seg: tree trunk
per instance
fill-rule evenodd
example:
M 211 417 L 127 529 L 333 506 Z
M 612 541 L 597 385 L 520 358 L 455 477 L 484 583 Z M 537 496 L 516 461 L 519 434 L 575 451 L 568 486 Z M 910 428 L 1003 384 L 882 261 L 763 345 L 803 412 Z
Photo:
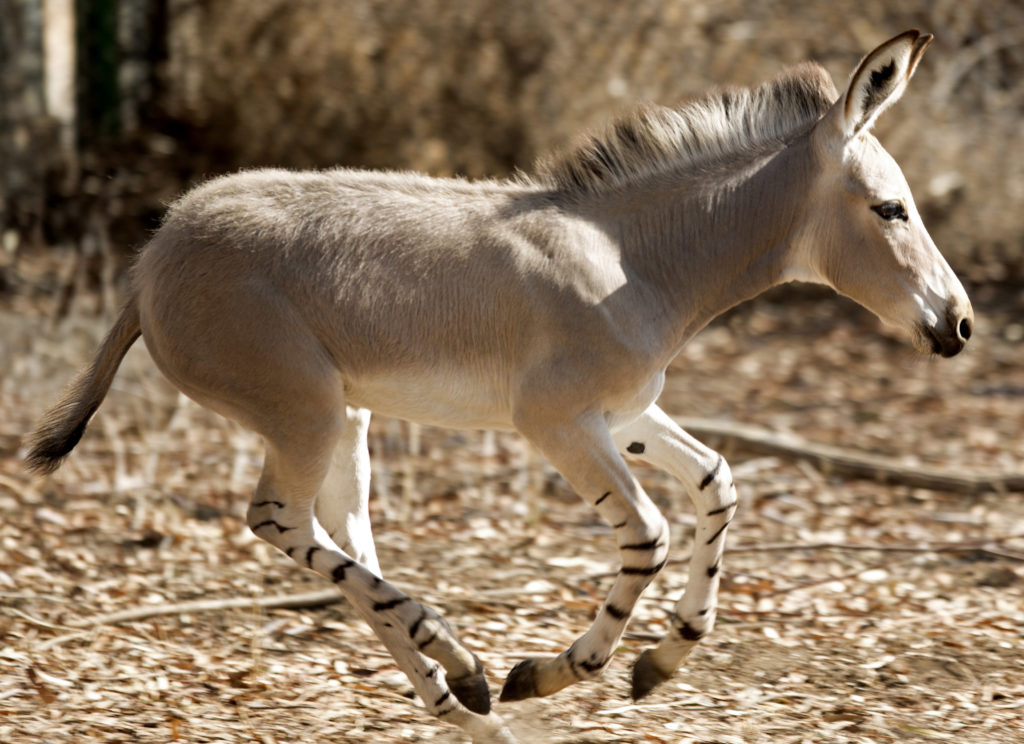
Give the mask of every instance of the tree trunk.
M 94 149 L 111 142 L 121 130 L 119 103 L 118 71 L 120 60 L 118 41 L 118 0 L 76 0 L 76 80 L 79 144 L 83 150 Z
M 0 20 L 0 250 L 9 251 L 16 249 L 24 236 L 38 236 L 45 199 L 44 176 L 46 165 L 41 153 L 48 152 L 47 145 L 51 143 L 52 128 L 48 126 L 45 115 L 42 46 L 42 0 L 4 0 Z

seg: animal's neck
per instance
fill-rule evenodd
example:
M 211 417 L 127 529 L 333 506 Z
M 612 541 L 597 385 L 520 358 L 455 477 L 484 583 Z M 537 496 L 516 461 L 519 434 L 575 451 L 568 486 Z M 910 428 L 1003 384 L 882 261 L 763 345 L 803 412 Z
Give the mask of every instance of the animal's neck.
M 662 326 L 665 356 L 673 357 L 692 336 L 720 313 L 786 280 L 787 264 L 804 219 L 803 212 L 810 184 L 811 149 L 805 137 L 776 152 L 738 167 L 714 189 L 692 190 L 685 186 L 675 191 L 661 186 L 640 190 L 625 208 L 609 210 L 603 219 L 612 221 L 611 231 L 620 241 L 623 266 L 645 289 L 658 307 L 653 315 Z

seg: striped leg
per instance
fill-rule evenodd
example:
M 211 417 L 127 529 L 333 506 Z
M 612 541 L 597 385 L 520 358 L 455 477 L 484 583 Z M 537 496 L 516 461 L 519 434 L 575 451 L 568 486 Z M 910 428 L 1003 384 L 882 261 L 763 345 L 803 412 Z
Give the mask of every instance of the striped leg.
M 633 671 L 633 697 L 638 700 L 673 674 L 699 639 L 713 628 L 716 613 L 719 573 L 727 528 L 735 512 L 737 497 L 729 467 L 722 457 L 687 434 L 656 405 L 652 405 L 641 417 L 615 434 L 615 440 L 621 450 L 639 457 L 677 477 L 685 486 L 695 506 L 697 522 L 694 550 L 690 562 L 689 580 L 683 595 L 675 606 L 671 619 L 671 630 L 654 649 L 646 651 L 638 658 Z
M 384 642 L 429 709 L 437 717 L 463 727 L 478 742 L 514 742 L 498 716 L 490 712 L 490 696 L 480 661 L 456 639 L 446 622 L 435 612 L 406 595 L 339 548 L 314 517 L 314 500 L 332 467 L 333 444 L 339 435 L 318 438 L 330 444 L 317 445 L 311 436 L 300 445 L 277 446 L 268 441 L 266 463 L 247 516 L 251 530 L 298 562 L 333 581 Z
M 585 418 L 577 427 L 558 429 L 539 427 L 533 431 L 520 425 L 520 430 L 535 444 L 581 496 L 594 505 L 601 516 L 615 528 L 622 565 L 607 598 L 590 629 L 559 656 L 551 659 L 528 659 L 518 664 L 509 674 L 501 694 L 502 702 L 551 694 L 577 681 L 596 677 L 607 665 L 640 595 L 664 565 L 668 547 L 667 522 L 633 477 L 615 446 L 603 416 L 596 414 Z
M 507 729 L 501 719 L 493 712 L 475 712 L 466 707 L 459 697 L 465 690 L 476 692 L 474 684 L 463 681 L 462 691 L 454 679 L 447 678 L 443 666 L 417 649 L 423 642 L 411 644 L 409 640 L 413 634 L 405 625 L 379 620 L 379 603 L 367 602 L 362 597 L 352 602 L 371 625 L 399 666 L 411 681 L 416 692 L 429 712 L 444 722 L 458 726 L 468 734 L 474 744 L 516 744 L 516 740 Z M 476 661 L 475 673 L 482 681 L 482 668 Z M 489 693 L 485 704 L 489 707 Z

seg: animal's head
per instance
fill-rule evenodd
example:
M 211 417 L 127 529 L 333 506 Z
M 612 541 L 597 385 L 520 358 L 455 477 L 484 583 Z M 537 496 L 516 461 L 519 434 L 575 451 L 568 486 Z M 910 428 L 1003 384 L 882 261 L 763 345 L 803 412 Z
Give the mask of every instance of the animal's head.
M 814 127 L 810 140 L 818 168 L 810 198 L 811 211 L 808 230 L 799 247 L 798 271 L 809 272 L 802 277 L 825 283 L 869 309 L 889 324 L 906 330 L 919 350 L 949 357 L 961 351 L 973 330 L 973 312 L 965 291 L 928 234 L 901 169 L 869 130 L 879 115 L 900 98 L 933 36 L 910 30 L 886 42 L 866 56 L 852 75 L 848 88 Z

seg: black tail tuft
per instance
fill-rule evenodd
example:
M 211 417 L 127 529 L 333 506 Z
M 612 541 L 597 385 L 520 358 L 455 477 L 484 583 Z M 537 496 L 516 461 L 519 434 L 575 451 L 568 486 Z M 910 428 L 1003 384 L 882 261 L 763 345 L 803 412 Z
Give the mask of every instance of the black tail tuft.
M 41 474 L 50 473 L 57 469 L 64 458 L 82 438 L 89 420 L 98 408 L 109 389 L 118 367 L 128 349 L 141 334 L 138 309 L 134 297 L 129 299 L 114 325 L 108 333 L 91 365 L 80 373 L 64 392 L 59 402 L 45 414 L 40 424 L 27 439 L 28 451 L 26 462 L 28 469 Z
M 28 439 L 29 450 L 25 460 L 27 466 L 31 471 L 41 474 L 49 474 L 56 470 L 65 458 L 78 443 L 83 436 L 89 420 L 95 411 L 97 406 L 92 406 L 83 412 L 66 411 L 61 406 L 49 412 L 44 420 Z

